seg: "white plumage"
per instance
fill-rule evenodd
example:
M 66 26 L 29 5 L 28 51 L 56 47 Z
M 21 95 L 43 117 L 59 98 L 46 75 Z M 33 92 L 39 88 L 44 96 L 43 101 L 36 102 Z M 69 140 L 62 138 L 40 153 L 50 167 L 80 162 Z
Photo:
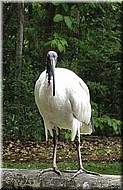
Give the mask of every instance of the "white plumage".
M 68 129 L 71 130 L 71 138 L 72 142 L 75 138 L 77 134 L 78 136 L 78 142 L 80 142 L 80 133 L 85 134 L 91 134 L 92 132 L 91 117 L 91 108 L 89 90 L 87 86 L 81 78 L 79 77 L 73 72 L 67 69 L 63 68 L 55 68 L 56 63 L 57 59 L 57 55 L 55 51 L 51 51 L 47 53 L 49 61 L 48 64 L 50 65 L 46 68 L 50 68 L 49 70 L 47 69 L 41 73 L 41 74 L 35 85 L 35 100 L 40 113 L 42 115 L 44 122 L 45 127 L 46 141 L 48 138 L 48 130 L 53 138 L 54 133 L 53 132 L 55 129 L 57 136 L 58 134 L 58 128 Z M 53 76 L 55 80 L 55 93 L 53 96 Z M 54 76 L 53 74 L 54 71 Z M 49 78 L 48 76 L 49 73 Z
M 54 129 L 54 126 L 59 128 L 68 129 L 72 131 L 72 135 L 71 137 L 74 141 L 77 130 L 78 129 L 80 128 L 82 134 L 91 134 L 92 130 L 92 128 L 90 124 L 91 112 L 90 98 L 89 91 L 87 86 L 83 81 L 83 80 L 70 70 L 62 68 L 55 68 L 55 87 L 56 89 L 55 96 L 52 96 L 52 78 L 51 81 L 51 85 L 48 84 L 47 75 L 46 76 L 46 71 L 42 72 L 39 78 L 36 83 L 35 88 L 35 98 L 39 111 L 42 116 L 44 120 L 46 136 L 46 140 L 47 138 L 47 129 L 49 130 L 51 135 L 53 136 L 52 129 Z

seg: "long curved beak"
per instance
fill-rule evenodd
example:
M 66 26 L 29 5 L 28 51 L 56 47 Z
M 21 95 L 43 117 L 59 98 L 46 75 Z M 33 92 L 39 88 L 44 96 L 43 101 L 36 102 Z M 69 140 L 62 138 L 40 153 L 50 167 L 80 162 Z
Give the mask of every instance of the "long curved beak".
M 55 66 L 56 64 L 54 59 L 51 59 L 51 66 L 53 78 L 53 96 L 55 96 Z

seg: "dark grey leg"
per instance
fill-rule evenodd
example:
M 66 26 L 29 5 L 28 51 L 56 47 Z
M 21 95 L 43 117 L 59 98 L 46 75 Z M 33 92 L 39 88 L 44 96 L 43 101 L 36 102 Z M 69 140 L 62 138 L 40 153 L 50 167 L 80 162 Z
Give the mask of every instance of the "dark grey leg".
M 77 148 L 78 159 L 79 167 L 78 171 L 72 176 L 72 179 L 76 177 L 78 175 L 85 172 L 86 173 L 96 175 L 101 175 L 98 173 L 89 171 L 84 169 L 82 162 L 82 160 L 80 148 L 80 135 L 77 133 L 75 140 Z
M 54 143 L 53 152 L 53 165 L 52 166 L 54 167 L 45 169 L 43 171 L 42 170 L 40 174 L 44 174 L 43 173 L 52 171 L 58 174 L 59 175 L 61 175 L 61 173 L 58 169 L 56 163 L 56 153 L 57 149 L 58 135 L 57 136 L 56 131 L 54 128 L 53 133 L 53 145 Z
M 58 135 L 56 134 L 56 130 L 53 130 L 53 145 L 54 143 L 53 152 L 53 171 L 55 172 L 59 175 L 61 175 L 61 172 L 58 170 L 56 162 L 56 157 L 57 147 L 58 139 Z

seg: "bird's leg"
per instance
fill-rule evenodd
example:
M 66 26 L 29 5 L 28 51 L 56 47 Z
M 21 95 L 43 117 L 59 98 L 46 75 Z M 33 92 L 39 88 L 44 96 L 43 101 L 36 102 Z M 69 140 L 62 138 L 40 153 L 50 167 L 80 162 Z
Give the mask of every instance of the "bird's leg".
M 75 140 L 77 148 L 78 160 L 79 164 L 79 168 L 77 172 L 72 176 L 72 179 L 76 177 L 78 175 L 85 172 L 86 173 L 96 175 L 101 175 L 98 173 L 89 171 L 85 169 L 84 168 L 82 162 L 82 160 L 80 148 L 80 133 L 79 135 L 77 131 L 77 134 Z
M 59 175 L 61 175 L 61 173 L 58 169 L 56 163 L 56 157 L 57 147 L 58 139 L 58 135 L 56 134 L 56 130 L 53 129 L 53 145 L 54 143 L 53 152 L 53 171 L 55 172 Z
M 53 152 L 53 163 L 52 168 L 48 168 L 43 170 L 41 173 L 42 174 L 46 172 L 48 172 L 52 171 L 58 174 L 59 175 L 61 175 L 61 173 L 58 169 L 56 163 L 56 153 L 57 149 L 58 135 L 57 136 L 56 131 L 57 130 L 53 129 L 53 145 L 54 143 Z

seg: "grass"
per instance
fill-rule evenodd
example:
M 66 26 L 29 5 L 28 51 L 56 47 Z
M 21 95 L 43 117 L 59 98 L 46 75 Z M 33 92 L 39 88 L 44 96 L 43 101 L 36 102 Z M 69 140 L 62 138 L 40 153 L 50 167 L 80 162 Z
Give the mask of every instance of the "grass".
M 120 175 L 122 174 L 121 169 L 121 162 L 90 162 L 84 162 L 84 164 L 83 164 L 85 169 L 96 172 L 103 174 L 116 175 Z M 3 164 L 3 168 L 8 168 L 25 169 L 44 169 L 50 167 L 52 167 L 51 163 L 37 163 L 39 162 L 31 163 L 22 163 L 8 162 L 4 162 Z M 77 170 L 78 168 L 78 163 L 76 162 L 58 162 L 57 164 L 59 169 L 62 171 L 69 170 Z

